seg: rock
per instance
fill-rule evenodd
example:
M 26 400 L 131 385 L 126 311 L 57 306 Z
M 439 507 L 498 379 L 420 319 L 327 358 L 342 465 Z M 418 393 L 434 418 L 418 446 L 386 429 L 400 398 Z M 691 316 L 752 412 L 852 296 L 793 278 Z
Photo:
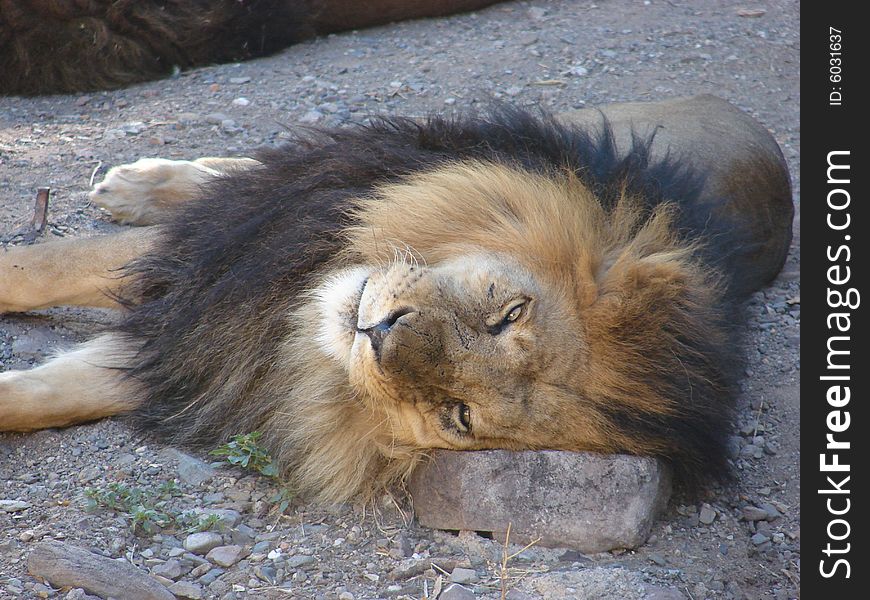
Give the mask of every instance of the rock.
M 126 123 L 119 127 L 119 130 L 125 133 L 125 134 L 133 136 L 138 135 L 146 129 L 147 127 L 145 123 L 140 121 L 135 121 Z
M 13 500 L 0 500 L 0 512 L 14 513 L 22 511 L 31 508 L 31 504 L 25 501 Z
M 222 131 L 229 133 L 234 133 L 242 130 L 238 127 L 236 122 L 232 119 L 227 118 L 220 122 L 220 126 Z
M 37 544 L 27 559 L 28 569 L 31 575 L 45 579 L 55 588 L 82 588 L 85 592 L 105 598 L 113 597 L 128 600 L 174 600 L 174 595 L 148 575 L 126 561 L 118 561 L 94 554 L 78 547 L 54 541 L 45 541 Z
M 588 553 L 636 547 L 644 542 L 659 511 L 665 506 L 671 490 L 669 473 L 661 463 L 651 458 L 558 451 L 534 451 L 516 452 L 495 450 L 470 452 L 437 451 L 430 462 L 415 470 L 409 484 L 418 521 L 424 526 L 438 529 L 492 532 L 494 538 L 503 539 L 510 522 L 512 541 L 530 541 L 538 537 L 540 545 L 569 547 Z
M 205 116 L 206 122 L 212 124 L 219 125 L 230 117 L 222 113 L 211 113 Z
M 177 471 L 180 481 L 194 486 L 198 486 L 212 479 L 216 475 L 216 470 L 207 463 L 195 457 L 174 448 L 166 448 L 160 454 L 161 458 L 170 459 L 176 461 L 178 465 Z
M 444 589 L 438 597 L 441 600 L 474 600 L 475 596 L 472 591 L 456 583 L 452 583 L 448 587 Z
M 226 572 L 224 569 L 218 568 L 213 568 L 198 578 L 198 581 L 204 585 L 209 585 L 215 581 L 218 577 Z
M 205 508 L 196 507 L 191 512 L 200 519 L 207 518 L 211 516 L 216 516 L 220 519 L 219 529 L 230 529 L 238 525 L 242 518 L 241 514 L 237 511 L 232 509 L 227 509 Z
M 322 119 L 324 115 L 320 112 L 316 110 L 310 110 L 300 117 L 299 120 L 301 123 L 305 123 L 309 124 L 318 122 Z
M 203 597 L 203 590 L 200 585 L 185 581 L 181 581 L 173 584 L 167 589 L 177 597 L 192 600 L 201 600 Z
M 218 546 L 209 551 L 206 557 L 208 560 L 222 567 L 230 567 L 240 560 L 243 549 L 241 546 L 235 545 L 229 545 L 227 546 Z
M 229 79 L 230 83 L 235 84 L 242 84 L 247 83 L 251 81 L 251 78 L 247 76 L 242 76 L 244 77 L 234 77 Z
M 345 591 L 338 595 L 338 600 L 355 600 L 354 596 L 351 592 Z
M 316 562 L 316 558 L 314 556 L 306 555 L 294 555 L 286 559 L 286 564 L 288 568 L 294 569 L 314 564 Z
M 699 516 L 699 522 L 705 525 L 710 525 L 715 521 L 716 517 L 716 511 L 712 507 L 707 504 L 704 504 L 701 509 Z
M 223 542 L 222 536 L 213 532 L 199 532 L 188 535 L 185 539 L 183 545 L 186 551 L 196 554 L 205 554 L 214 548 L 220 546 Z
M 174 559 L 170 559 L 164 563 L 155 566 L 152 570 L 152 574 L 167 578 L 173 580 L 177 579 L 182 575 L 182 570 L 180 562 Z
M 101 600 L 96 596 L 88 594 L 81 588 L 74 588 L 67 593 L 63 598 L 66 600 Z
M 273 567 L 266 565 L 255 567 L 254 573 L 257 577 L 263 581 L 272 585 L 276 585 L 277 581 L 277 570 Z
M 769 537 L 761 533 L 755 533 L 751 538 L 752 543 L 758 547 L 771 539 Z
M 526 593 L 516 589 L 509 589 L 505 595 L 505 600 L 536 600 L 538 599 Z
M 748 506 L 741 509 L 741 514 L 744 520 L 749 521 L 758 521 L 767 520 L 769 514 L 762 508 L 754 506 Z
M 478 576 L 475 570 L 461 567 L 455 567 L 450 575 L 450 582 L 461 584 L 473 583 L 478 580 Z
M 676 588 L 647 587 L 642 600 L 686 600 L 686 596 Z
M 191 578 L 198 578 L 208 573 L 213 567 L 213 565 L 206 561 L 206 562 L 197 566 L 191 570 L 189 574 Z
M 33 540 L 36 536 L 36 532 L 32 530 L 26 530 L 21 532 L 18 537 L 19 541 L 27 543 Z
M 782 515 L 776 507 L 769 503 L 763 503 L 760 508 L 765 511 L 766 516 L 766 520 L 772 521 L 781 517 Z

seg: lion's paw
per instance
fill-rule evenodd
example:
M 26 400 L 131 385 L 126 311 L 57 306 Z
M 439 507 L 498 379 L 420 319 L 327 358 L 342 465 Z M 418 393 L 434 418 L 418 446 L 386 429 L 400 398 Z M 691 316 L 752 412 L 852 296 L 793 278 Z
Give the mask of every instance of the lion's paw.
M 165 220 L 169 212 L 175 206 L 198 196 L 200 185 L 221 174 L 210 167 L 190 161 L 178 161 L 156 158 L 145 158 L 132 163 L 115 167 L 109 170 L 103 181 L 95 186 L 88 196 L 91 202 L 109 211 L 115 220 L 124 223 L 139 225 L 149 225 Z

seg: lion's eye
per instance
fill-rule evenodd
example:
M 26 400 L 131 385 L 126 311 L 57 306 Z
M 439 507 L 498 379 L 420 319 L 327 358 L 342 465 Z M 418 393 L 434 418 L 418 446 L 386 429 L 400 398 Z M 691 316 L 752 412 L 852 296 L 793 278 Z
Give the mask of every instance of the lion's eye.
M 524 315 L 529 303 L 529 298 L 516 299 L 503 310 L 489 316 L 486 321 L 486 331 L 493 336 L 498 335 L 504 331 L 509 325 L 520 320 Z
M 469 433 L 471 429 L 471 414 L 469 406 L 463 403 L 457 403 L 454 408 L 454 421 L 458 429 L 463 433 Z
M 517 321 L 523 313 L 526 303 L 525 301 L 524 301 L 516 305 L 511 308 L 506 315 L 503 320 L 504 323 L 511 323 Z

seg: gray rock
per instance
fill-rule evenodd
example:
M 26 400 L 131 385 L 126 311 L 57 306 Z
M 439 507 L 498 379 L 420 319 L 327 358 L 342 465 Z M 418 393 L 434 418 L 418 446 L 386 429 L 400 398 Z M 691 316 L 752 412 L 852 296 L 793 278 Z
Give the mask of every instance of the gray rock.
M 299 122 L 304 123 L 315 123 L 321 120 L 324 115 L 320 112 L 316 110 L 310 110 L 303 115 L 299 118 Z
M 180 562 L 174 559 L 170 559 L 164 563 L 155 566 L 152 570 L 152 574 L 174 580 L 179 578 L 182 574 L 182 570 Z
M 781 517 L 782 516 L 776 507 L 769 503 L 764 503 L 761 505 L 761 509 L 764 510 L 768 521 L 772 521 Z
M 314 564 L 316 562 L 316 558 L 314 556 L 306 555 L 294 555 L 286 559 L 286 564 L 288 568 L 293 569 L 303 567 Z
M 203 597 L 203 590 L 200 585 L 185 581 L 181 581 L 173 584 L 167 589 L 177 597 L 192 600 L 201 600 Z
M 167 448 L 160 453 L 161 457 L 171 459 L 178 462 L 177 472 L 180 480 L 194 486 L 198 486 L 212 479 L 216 475 L 216 470 L 207 463 L 195 457 L 174 448 Z
M 537 451 L 515 452 L 497 450 L 468 452 L 437 451 L 430 462 L 415 470 L 409 484 L 418 521 L 425 526 L 439 529 L 493 532 L 495 539 L 503 539 L 510 522 L 512 541 L 530 541 L 538 537 L 540 545 L 570 547 L 588 553 L 635 547 L 645 542 L 657 514 L 666 503 L 671 491 L 670 477 L 665 466 L 653 459 L 629 456 L 555 451 Z
M 230 567 L 240 560 L 242 554 L 243 548 L 237 545 L 229 545 L 227 546 L 218 546 L 209 551 L 206 557 L 208 560 L 222 567 Z
M 758 521 L 767 520 L 769 514 L 762 508 L 754 506 L 748 506 L 741 509 L 741 514 L 744 520 L 749 521 Z
M 475 583 L 478 579 L 477 572 L 473 569 L 458 567 L 453 569 L 450 575 L 450 581 L 454 583 L 462 584 Z
M 214 548 L 221 545 L 223 542 L 222 536 L 213 532 L 199 532 L 188 535 L 185 539 L 183 545 L 185 549 L 189 552 L 197 554 L 205 554 Z
M 101 600 L 96 596 L 88 594 L 81 588 L 74 588 L 67 593 L 63 598 L 66 600 Z
M 19 512 L 28 509 L 33 505 L 25 501 L 13 500 L 0 500 L 0 512 L 4 512 L 11 513 Z
M 243 517 L 238 511 L 230 509 L 204 508 L 196 507 L 191 512 L 201 519 L 213 516 L 220 518 L 219 528 L 224 529 L 230 529 L 238 525 Z
M 673 588 L 649 587 L 645 590 L 645 595 L 643 596 L 643 600 L 686 600 L 686 596 L 677 589 Z
M 197 566 L 191 570 L 189 574 L 191 578 L 198 578 L 206 574 L 213 568 L 212 564 L 206 561 L 206 562 Z
M 224 569 L 218 568 L 213 568 L 198 578 L 198 581 L 204 585 L 209 585 L 215 581 L 219 576 L 226 572 Z
M 257 577 L 263 581 L 272 585 L 274 585 L 278 582 L 277 570 L 273 567 L 266 565 L 255 567 L 254 573 Z
M 120 131 L 123 131 L 125 134 L 133 136 L 138 135 L 144 131 L 147 127 L 145 123 L 140 121 L 135 121 L 133 122 L 129 122 L 124 124 L 119 127 Z
M 538 600 L 538 597 L 536 597 L 516 589 L 509 589 L 505 595 L 505 600 Z
M 752 543 L 757 546 L 759 546 L 769 541 L 770 539 L 769 537 L 761 533 L 755 533 L 751 538 Z
M 37 545 L 28 557 L 27 566 L 31 575 L 45 579 L 55 588 L 65 587 L 82 589 L 86 592 L 105 598 L 123 598 L 127 600 L 174 600 L 173 594 L 151 577 L 126 561 L 118 561 L 92 553 L 78 547 L 54 541 L 44 541 Z
M 222 113 L 212 113 L 207 115 L 206 115 L 205 119 L 207 123 L 219 125 L 225 120 L 229 118 L 228 116 Z
M 716 517 L 716 512 L 713 508 L 706 504 L 704 504 L 701 509 L 699 516 L 699 522 L 705 525 L 710 525 L 715 521 Z
M 474 600 L 475 596 L 473 592 L 467 588 L 455 583 L 451 583 L 448 587 L 444 589 L 438 597 L 441 600 Z

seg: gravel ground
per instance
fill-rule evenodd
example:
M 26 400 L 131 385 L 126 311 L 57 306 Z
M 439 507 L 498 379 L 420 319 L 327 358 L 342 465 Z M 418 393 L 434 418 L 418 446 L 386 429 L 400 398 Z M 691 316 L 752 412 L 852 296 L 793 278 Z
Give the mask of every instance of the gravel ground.
M 0 598 L 85 597 L 80 590 L 55 591 L 28 575 L 25 564 L 30 549 L 41 539 L 63 540 L 111 557 L 122 557 L 160 578 L 180 598 L 432 598 L 501 598 L 501 587 L 511 588 L 506 598 L 675 599 L 795 598 L 799 593 L 800 562 L 799 455 L 800 238 L 798 234 L 782 276 L 749 303 L 748 365 L 733 442 L 736 482 L 710 491 L 700 504 L 674 500 L 646 546 L 636 551 L 587 557 L 566 549 L 529 548 L 501 569 L 502 543 L 464 532 L 458 536 L 419 528 L 402 500 L 388 497 L 373 505 L 324 509 L 295 498 L 280 516 L 273 481 L 181 454 L 112 421 L 27 435 L 0 435 Z M 796 178 L 799 166 L 799 2 L 782 0 L 537 1 L 504 3 L 476 13 L 337 35 L 298 45 L 270 58 L 191 71 L 177 77 L 108 93 L 34 98 L 0 98 L 0 238 L 29 221 L 36 187 L 49 186 L 54 190 L 47 238 L 88 236 L 119 229 L 85 199 L 90 180 L 111 166 L 146 156 L 192 159 L 204 155 L 240 155 L 253 146 L 280 142 L 294 123 L 337 124 L 373 113 L 419 114 L 466 109 L 494 98 L 564 110 L 615 101 L 655 100 L 700 93 L 718 94 L 752 114 L 774 133 Z M 0 370 L 29 367 L 55 349 L 71 345 L 113 318 L 109 311 L 57 309 L 0 319 Z M 161 510 L 176 515 L 196 510 L 221 533 L 217 554 L 192 545 L 182 525 L 147 532 L 133 525 L 149 515 L 89 507 L 86 490 L 106 490 L 111 483 L 142 491 L 154 500 L 164 485 Z M 452 574 L 466 585 L 447 589 Z

